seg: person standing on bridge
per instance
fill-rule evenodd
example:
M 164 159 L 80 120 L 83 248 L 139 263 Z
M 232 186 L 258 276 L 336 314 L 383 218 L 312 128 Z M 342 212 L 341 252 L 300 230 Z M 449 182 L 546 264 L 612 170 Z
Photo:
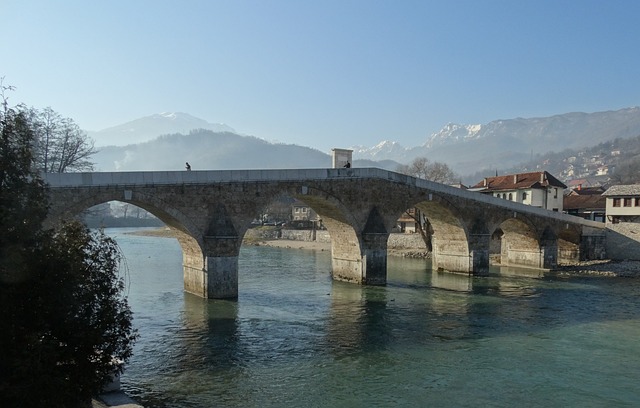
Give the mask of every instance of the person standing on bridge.
M 187 165 L 185 166 L 187 171 L 191 171 L 191 167 L 189 163 L 188 162 L 184 163 Z

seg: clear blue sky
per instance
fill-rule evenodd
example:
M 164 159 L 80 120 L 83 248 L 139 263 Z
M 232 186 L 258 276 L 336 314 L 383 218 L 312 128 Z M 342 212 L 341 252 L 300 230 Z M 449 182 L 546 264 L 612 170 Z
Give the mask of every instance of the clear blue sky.
M 17 87 L 10 100 L 41 108 L 49 106 L 87 130 L 98 130 L 151 114 L 169 111 L 185 112 L 212 122 L 223 122 L 241 132 L 270 140 L 309 146 L 328 152 L 333 147 L 372 146 L 382 140 L 395 140 L 407 147 L 418 145 L 447 123 L 485 123 L 497 119 L 544 116 L 575 111 L 596 112 L 640 105 L 640 1 L 634 0 L 500 0 L 441 1 L 309 0 L 226 0 L 132 0 L 100 1 L 0 0 L 0 75 L 5 77 L 4 84 Z

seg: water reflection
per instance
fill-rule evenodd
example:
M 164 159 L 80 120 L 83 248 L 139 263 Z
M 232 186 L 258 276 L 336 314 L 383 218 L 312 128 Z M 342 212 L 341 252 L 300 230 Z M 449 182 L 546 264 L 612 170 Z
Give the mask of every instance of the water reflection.
M 531 278 L 496 272 L 485 278 L 433 273 L 423 260 L 390 259 L 387 287 L 366 287 L 330 281 L 330 254 L 268 248 L 248 248 L 241 251 L 238 301 L 205 300 L 183 293 L 179 251 L 178 247 L 175 266 L 169 266 L 168 248 L 139 238 L 120 244 L 131 253 L 146 255 L 138 262 L 131 258 L 131 303 L 141 338 L 123 380 L 123 387 L 147 407 L 353 406 L 463 406 L 484 405 L 507 406 L 557 405 L 559 400 L 575 406 L 635 406 L 640 400 L 634 388 L 640 369 L 632 357 L 640 354 L 640 320 L 640 284 L 633 280 Z
M 384 288 L 378 287 L 367 288 L 343 282 L 333 282 L 331 288 L 331 299 L 330 316 L 326 323 L 327 341 L 335 352 L 362 350 L 371 348 L 380 349 L 385 348 L 391 338 L 389 321 L 392 313 L 388 306 L 387 293 Z
M 494 275 L 505 276 L 512 276 L 534 278 L 543 278 L 545 270 L 537 268 L 515 267 L 508 266 L 492 265 L 490 268 L 490 274 Z
M 239 342 L 238 307 L 237 302 L 225 300 L 206 300 L 185 292 L 184 300 L 183 323 L 182 332 L 180 338 L 182 343 L 181 347 L 188 351 L 184 361 L 185 365 L 201 365 L 220 368 L 237 365 L 240 359 Z
M 435 271 L 431 273 L 431 285 L 432 287 L 461 292 L 471 292 L 473 289 L 473 277 L 467 274 L 463 274 Z

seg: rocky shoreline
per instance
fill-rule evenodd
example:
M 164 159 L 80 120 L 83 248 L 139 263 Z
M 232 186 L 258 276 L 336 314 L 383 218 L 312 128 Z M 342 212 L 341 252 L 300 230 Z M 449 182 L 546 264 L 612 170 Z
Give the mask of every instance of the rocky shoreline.
M 560 276 L 589 276 L 614 277 L 635 278 L 640 277 L 640 261 L 632 260 L 615 261 L 613 260 L 598 260 L 594 261 L 586 261 L 570 264 L 559 265 L 557 269 L 550 271 L 549 274 Z

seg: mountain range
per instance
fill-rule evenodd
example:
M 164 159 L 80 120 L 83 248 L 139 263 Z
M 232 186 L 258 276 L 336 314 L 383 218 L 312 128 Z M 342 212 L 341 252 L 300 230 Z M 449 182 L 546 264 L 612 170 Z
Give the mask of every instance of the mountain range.
M 372 147 L 353 146 L 354 166 L 373 166 L 393 170 L 401 163 L 407 163 L 416 157 L 424 156 L 431 160 L 446 163 L 457 173 L 463 175 L 509 168 L 528 160 L 535 154 L 587 147 L 618 138 L 628 138 L 640 135 L 640 107 L 633 107 L 613 111 L 590 113 L 570 113 L 538 118 L 521 118 L 496 120 L 485 124 L 447 124 L 439 131 L 430 135 L 422 145 L 408 148 L 395 141 L 383 141 Z M 99 152 L 93 157 L 98 171 L 167 170 L 183 169 L 187 160 L 196 169 L 314 168 L 331 167 L 330 155 L 313 148 L 287 144 L 271 143 L 257 137 L 240 135 L 227 125 L 211 123 L 184 113 L 163 113 L 142 118 L 88 135 L 97 141 Z
M 487 169 L 499 169 L 508 168 L 530 159 L 533 155 L 556 151 L 585 148 L 602 142 L 619 138 L 628 138 L 640 135 L 640 107 L 632 107 L 613 111 L 590 113 L 570 113 L 555 115 L 550 117 L 497 120 L 484 124 L 469 125 L 449 123 L 439 131 L 430 135 L 421 146 L 405 148 L 396 142 L 385 141 L 371 148 L 359 146 L 354 147 L 354 158 L 389 159 L 405 163 L 416 157 L 425 156 L 435 161 L 444 162 L 460 174 L 468 174 Z
M 224 124 L 216 123 L 210 123 L 204 120 L 185 113 L 177 112 L 162 112 L 164 113 L 155 114 L 127 122 L 123 124 L 111 127 L 98 131 L 87 131 L 87 135 L 93 139 L 99 141 L 99 145 L 120 146 L 146 142 L 162 135 L 176 133 L 187 133 L 194 129 L 201 129 L 210 130 L 216 132 L 226 132 L 237 133 L 234 129 Z

